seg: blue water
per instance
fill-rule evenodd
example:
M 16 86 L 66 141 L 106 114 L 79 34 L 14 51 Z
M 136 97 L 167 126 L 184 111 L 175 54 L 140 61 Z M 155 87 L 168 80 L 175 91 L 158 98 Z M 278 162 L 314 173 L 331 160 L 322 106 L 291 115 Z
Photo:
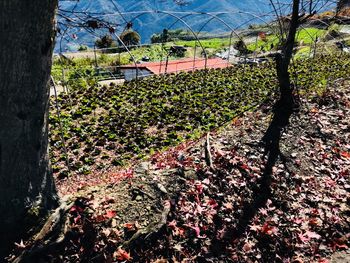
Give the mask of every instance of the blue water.
M 67 1 L 60 0 L 60 9 L 72 11 L 73 7 L 75 12 L 84 12 L 75 14 L 63 13 L 77 21 L 81 18 L 85 19 L 83 13 L 92 13 L 94 17 L 112 22 L 119 25 L 116 29 L 117 34 L 123 30 L 127 21 L 133 21 L 133 28 L 139 32 L 143 43 L 148 43 L 152 34 L 156 32 L 160 32 L 165 28 L 178 28 L 193 29 L 195 32 L 200 30 L 214 34 L 229 32 L 233 29 L 240 29 L 245 28 L 250 24 L 258 24 L 267 23 L 275 17 L 269 0 L 183 0 L 189 4 L 179 6 L 174 4 L 174 0 L 81 0 L 78 2 Z M 91 46 L 98 37 L 106 33 L 101 31 L 88 32 L 84 29 L 70 28 L 66 33 L 61 44 L 63 51 L 67 49 L 73 49 L 82 44 Z M 226 14 L 216 14 L 217 18 L 205 14 L 189 15 L 181 12 L 223 12 Z M 286 14 L 291 10 L 284 4 L 292 2 L 287 0 L 279 0 L 284 6 L 283 13 Z M 64 19 L 60 18 L 61 24 L 59 23 L 61 30 L 65 29 L 64 23 Z M 156 13 L 156 10 L 172 12 L 172 15 L 163 13 Z M 181 17 L 183 20 L 176 23 L 177 17 Z M 56 51 L 59 51 L 61 45 L 56 45 Z M 331 9 L 329 5 L 322 9 Z M 320 5 L 328 1 L 324 0 Z M 143 11 L 150 12 L 142 14 Z M 60 43 L 60 37 L 57 42 Z

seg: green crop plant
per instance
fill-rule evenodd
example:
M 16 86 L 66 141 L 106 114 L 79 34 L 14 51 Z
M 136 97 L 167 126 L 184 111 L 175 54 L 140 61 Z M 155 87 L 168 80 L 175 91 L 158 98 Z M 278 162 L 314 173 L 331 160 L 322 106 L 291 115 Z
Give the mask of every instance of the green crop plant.
M 117 166 L 124 165 L 129 161 L 180 143 L 185 139 L 198 138 L 207 131 L 217 128 L 230 121 L 242 112 L 255 108 L 277 91 L 277 81 L 274 63 L 269 62 L 256 66 L 242 65 L 221 69 L 200 70 L 190 73 L 182 72 L 176 75 L 168 75 L 156 76 L 136 81 L 126 82 L 122 85 L 112 86 L 102 86 L 95 85 L 89 86 L 77 84 L 76 88 L 68 95 L 61 93 L 57 102 L 61 110 L 61 116 L 64 129 L 64 135 L 69 156 L 74 156 L 73 165 L 77 168 L 72 172 L 85 174 L 101 167 Z M 298 89 L 305 94 L 319 90 L 333 80 L 350 75 L 349 60 L 350 56 L 345 54 L 333 54 L 295 60 L 295 66 L 291 72 L 293 79 L 297 78 Z M 55 171 L 58 175 L 57 167 L 64 167 L 64 160 L 59 158 L 63 153 L 60 132 L 60 124 L 53 106 L 50 115 L 50 133 L 51 155 L 52 161 L 56 168 Z M 52 104 L 56 103 L 52 97 Z M 79 158 L 83 164 L 78 163 Z

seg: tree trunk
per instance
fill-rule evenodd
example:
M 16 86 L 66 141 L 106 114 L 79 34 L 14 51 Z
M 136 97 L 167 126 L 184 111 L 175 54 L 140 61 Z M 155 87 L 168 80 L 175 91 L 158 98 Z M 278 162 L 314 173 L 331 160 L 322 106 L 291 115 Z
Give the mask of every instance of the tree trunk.
M 350 0 L 340 0 L 337 2 L 337 6 L 336 10 L 337 14 L 343 9 L 347 7 L 350 7 Z
M 48 157 L 48 120 L 49 94 L 48 81 L 50 75 L 55 34 L 55 22 L 54 17 L 57 4 L 57 0 L 0 0 L 0 34 L 1 38 L 0 53 L 0 186 L 0 255 L 4 254 L 14 240 L 26 231 L 26 225 L 30 224 L 29 220 L 34 216 L 43 215 L 57 204 L 57 197 Z
M 276 66 L 277 74 L 279 85 L 281 98 L 280 99 L 279 106 L 283 107 L 287 110 L 292 110 L 294 106 L 293 89 L 292 84 L 290 80 L 290 75 L 288 70 L 289 68 L 290 62 L 292 58 L 295 41 L 296 34 L 299 24 L 299 10 L 300 0 L 293 0 L 293 8 L 291 21 L 289 27 L 288 35 L 286 40 L 283 46 L 281 54 L 278 54 L 276 58 Z

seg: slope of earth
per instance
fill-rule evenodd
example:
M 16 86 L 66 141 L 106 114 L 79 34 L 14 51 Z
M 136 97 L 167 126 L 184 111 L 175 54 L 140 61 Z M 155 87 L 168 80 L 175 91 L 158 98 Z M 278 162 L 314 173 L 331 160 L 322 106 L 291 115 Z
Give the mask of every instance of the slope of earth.
M 267 154 L 261 140 L 269 125 L 271 118 L 270 105 L 263 105 L 254 112 L 247 113 L 199 141 L 181 145 L 168 151 L 154 155 L 149 161 L 140 164 L 119 175 L 120 181 L 83 189 L 75 195 L 76 200 L 69 213 L 66 233 L 71 233 L 63 245 L 45 251 L 45 256 L 37 252 L 35 263 L 41 257 L 44 262 L 259 262 L 341 262 L 349 262 L 349 256 L 344 251 L 348 250 L 350 227 L 349 191 L 350 159 L 350 80 L 338 80 L 321 95 L 314 94 L 308 98 L 301 98 L 301 111 L 292 117 L 280 140 L 280 153 L 269 177 L 264 173 L 267 161 Z M 30 242 L 18 245 L 18 252 L 29 247 Z M 331 256 L 336 251 L 333 261 Z

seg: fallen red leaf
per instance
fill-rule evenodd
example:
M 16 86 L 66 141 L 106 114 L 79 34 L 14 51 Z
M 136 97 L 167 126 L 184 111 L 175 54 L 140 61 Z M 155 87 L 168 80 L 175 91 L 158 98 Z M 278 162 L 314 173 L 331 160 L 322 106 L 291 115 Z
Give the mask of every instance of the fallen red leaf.
M 84 209 L 76 205 L 75 205 L 71 207 L 70 212 L 70 213 L 75 212 L 81 213 L 85 210 Z
M 345 158 L 350 159 L 350 153 L 348 152 L 343 151 L 339 153 L 341 154 L 340 155 Z
M 107 212 L 104 216 L 104 217 L 109 219 L 113 218 L 117 215 L 116 211 L 110 211 L 112 210 L 108 211 Z
M 306 231 L 305 235 L 307 236 L 311 239 L 319 239 L 322 237 L 320 235 L 314 232 L 308 231 Z
M 183 238 L 186 236 L 186 232 L 184 228 L 178 227 L 175 229 L 175 231 L 174 235 L 177 236 L 179 236 Z
M 207 236 L 203 235 L 203 237 L 200 232 L 201 232 L 201 230 L 199 226 L 184 225 L 192 229 L 192 231 L 193 229 L 195 233 L 197 238 L 204 238 Z
M 168 227 L 174 230 L 176 229 L 176 226 L 177 224 L 175 220 L 172 221 L 168 223 Z
M 243 163 L 240 167 L 246 171 L 250 170 L 249 169 L 249 166 L 247 164 Z
M 252 247 L 252 245 L 248 242 L 244 244 L 246 245 L 243 246 L 243 251 L 246 252 L 246 253 L 251 251 Z
M 276 233 L 277 232 L 277 228 L 273 226 L 270 226 L 268 222 L 267 222 L 262 226 L 261 231 L 262 233 L 268 235 L 272 235 Z
M 135 224 L 133 223 L 126 223 L 125 222 L 124 227 L 129 230 L 133 230 L 135 228 Z
M 320 235 L 314 232 L 308 231 L 307 231 L 303 234 L 298 234 L 298 238 L 304 243 L 305 243 L 311 240 L 312 239 L 320 239 L 321 237 Z
M 224 203 L 224 205 L 223 205 L 226 210 L 233 210 L 233 206 L 232 203 Z
M 197 226 L 191 228 L 195 231 L 196 234 L 196 237 L 200 237 L 200 228 Z
M 298 234 L 298 237 L 301 242 L 305 243 L 309 241 L 311 239 L 306 236 L 302 234 Z
M 128 252 L 120 248 L 115 252 L 115 255 L 113 256 L 115 256 L 117 260 L 122 261 L 126 261 L 124 260 L 128 261 L 132 260 L 132 258 Z
M 77 224 L 81 219 L 81 215 L 78 214 L 75 218 L 74 216 L 74 223 Z
M 94 218 L 96 223 L 100 223 L 105 221 L 107 219 L 102 215 L 96 215 L 98 216 L 94 216 L 96 217 Z
M 202 182 L 196 182 L 195 185 L 195 187 L 198 193 L 201 194 L 203 192 L 203 188 L 204 188 L 202 184 L 200 183 Z
M 208 202 L 208 203 L 214 210 L 217 206 L 218 208 L 218 204 L 214 199 L 210 199 Z
M 317 226 L 320 225 L 320 220 L 319 222 L 318 218 L 310 218 L 309 221 L 309 225 L 313 226 Z
M 253 224 L 249 226 L 251 227 L 250 228 L 251 230 L 256 232 L 260 230 L 261 228 L 261 226 Z

